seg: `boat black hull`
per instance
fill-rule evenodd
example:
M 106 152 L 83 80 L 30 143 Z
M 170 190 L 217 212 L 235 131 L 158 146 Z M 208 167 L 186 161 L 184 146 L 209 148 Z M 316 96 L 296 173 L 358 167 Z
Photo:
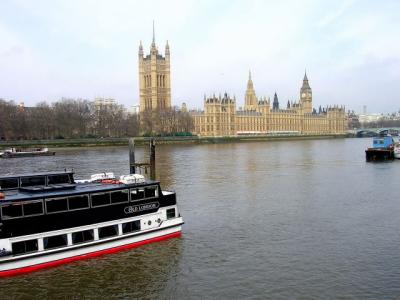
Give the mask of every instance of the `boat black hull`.
M 7 152 L 3 153 L 4 154 L 0 156 L 2 158 L 11 158 L 26 157 L 43 156 L 54 156 L 55 154 L 55 152 L 51 151 L 49 152 L 38 152 L 24 153 L 20 153 L 16 152 L 12 153 Z
M 371 148 L 366 150 L 366 160 L 367 162 L 376 161 L 383 161 L 394 160 L 394 151 L 391 149 L 375 149 Z

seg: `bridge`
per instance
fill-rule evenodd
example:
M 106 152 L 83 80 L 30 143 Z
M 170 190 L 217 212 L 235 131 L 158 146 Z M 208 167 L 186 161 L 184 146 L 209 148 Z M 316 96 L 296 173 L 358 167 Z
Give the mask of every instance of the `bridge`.
M 390 134 L 394 136 L 398 136 L 400 132 L 400 128 L 396 127 L 392 127 L 394 128 L 364 128 L 356 130 L 351 133 L 355 134 L 358 137 L 371 137 L 375 136 L 384 135 Z

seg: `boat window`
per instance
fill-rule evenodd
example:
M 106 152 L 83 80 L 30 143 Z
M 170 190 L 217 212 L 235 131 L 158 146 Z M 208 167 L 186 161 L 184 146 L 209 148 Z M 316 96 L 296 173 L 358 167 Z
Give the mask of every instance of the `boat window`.
M 32 239 L 34 240 L 29 240 L 18 242 L 12 243 L 12 251 L 13 255 L 15 255 L 33 252 L 38 251 L 38 240 L 36 239 Z
M 2 208 L 2 217 L 3 219 L 23 217 L 22 206 L 20 203 L 16 203 L 14 204 L 8 204 L 2 205 L 1 210 Z
M 110 204 L 110 193 L 101 193 L 97 194 L 92 194 L 91 197 L 92 207 L 94 207 L 108 205 Z
M 32 186 L 45 185 L 45 176 L 35 176 L 31 177 L 21 177 L 21 187 Z
M 98 231 L 99 239 L 107 238 L 110 237 L 118 235 L 118 225 L 110 225 L 112 226 L 107 226 L 99 228 Z
M 63 235 L 59 235 L 47 237 L 43 238 L 44 249 L 51 249 L 60 247 L 67 246 L 67 235 L 65 234 L 61 234 Z
M 57 175 L 49 175 L 48 178 L 48 185 L 57 184 L 70 183 L 70 179 L 68 174 L 61 174 Z
M 88 195 L 77 195 L 79 196 L 68 197 L 68 204 L 69 210 L 72 210 L 89 208 L 89 199 Z
M 149 198 L 158 197 L 158 191 L 157 186 L 149 186 L 151 187 L 146 187 L 145 190 L 145 198 Z
M 111 203 L 121 203 L 128 202 L 129 200 L 129 191 L 127 190 L 119 190 L 121 191 L 117 191 L 111 192 Z
M 23 208 L 24 216 L 37 215 L 43 214 L 43 204 L 42 200 L 37 201 L 27 202 L 23 204 Z
M 55 199 L 46 199 L 46 209 L 47 213 L 54 213 L 66 211 L 68 210 L 68 207 L 67 198 L 57 198 Z
M 167 215 L 167 219 L 175 218 L 176 214 L 175 212 L 175 208 L 171 208 L 173 209 L 167 209 L 166 213 Z
M 139 231 L 141 229 L 140 220 L 136 220 L 138 221 L 134 221 L 125 223 L 122 224 L 122 230 L 123 234 L 126 234 L 132 232 Z
M 72 233 L 72 243 L 75 244 L 91 241 L 95 240 L 94 239 L 94 231 L 92 230 L 83 230 L 85 231 L 76 232 Z
M 144 198 L 144 189 L 132 189 L 130 190 L 131 196 L 131 201 L 135 201 L 140 200 Z
M 18 178 L 3 178 L 5 179 L 0 179 L 0 190 L 13 189 L 18 188 Z

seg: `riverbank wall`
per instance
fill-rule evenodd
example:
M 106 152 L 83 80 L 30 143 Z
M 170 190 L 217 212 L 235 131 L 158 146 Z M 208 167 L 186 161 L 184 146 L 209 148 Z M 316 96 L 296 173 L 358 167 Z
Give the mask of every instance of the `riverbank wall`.
M 293 140 L 331 139 L 349 137 L 344 133 L 343 135 L 277 135 L 255 136 L 241 136 L 219 137 L 200 137 L 196 136 L 182 137 L 155 137 L 156 144 L 207 144 L 226 143 L 249 142 L 265 142 L 270 141 Z M 128 142 L 129 138 L 85 138 L 83 139 L 68 139 L 46 140 L 29 140 L 7 141 L 0 141 L 0 149 L 3 149 L 13 147 L 47 147 L 51 148 L 66 147 L 86 147 L 109 146 L 128 146 Z M 147 144 L 151 137 L 135 137 L 135 145 Z

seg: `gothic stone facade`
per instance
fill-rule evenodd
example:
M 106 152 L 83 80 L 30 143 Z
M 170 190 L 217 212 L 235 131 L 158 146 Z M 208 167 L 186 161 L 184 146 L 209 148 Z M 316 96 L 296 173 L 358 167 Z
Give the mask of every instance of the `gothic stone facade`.
M 305 74 L 300 92 L 300 100 L 296 103 L 292 103 L 288 102 L 285 109 L 280 109 L 278 98 L 275 92 L 272 108 L 270 99 L 262 98 L 257 98 L 254 89 L 250 73 L 249 76 L 245 98 L 245 104 L 243 110 L 236 111 L 236 99 L 230 97 L 226 94 L 222 97 L 204 97 L 204 111 L 193 113 L 194 123 L 195 126 L 194 133 L 201 136 L 231 136 L 243 134 L 272 134 L 281 132 L 297 134 L 344 134 L 346 129 L 346 123 L 345 108 L 337 106 L 329 107 L 322 109 L 320 107 L 318 112 L 312 108 L 312 91 L 308 81 L 307 75 Z
M 156 110 L 165 110 L 171 108 L 171 97 L 170 74 L 170 48 L 169 50 L 168 40 L 165 47 L 165 55 L 164 57 L 159 53 L 155 43 L 154 30 L 153 28 L 153 39 L 150 50 L 150 54 L 144 57 L 142 43 L 140 43 L 139 50 L 139 79 L 140 101 L 140 112 Z

